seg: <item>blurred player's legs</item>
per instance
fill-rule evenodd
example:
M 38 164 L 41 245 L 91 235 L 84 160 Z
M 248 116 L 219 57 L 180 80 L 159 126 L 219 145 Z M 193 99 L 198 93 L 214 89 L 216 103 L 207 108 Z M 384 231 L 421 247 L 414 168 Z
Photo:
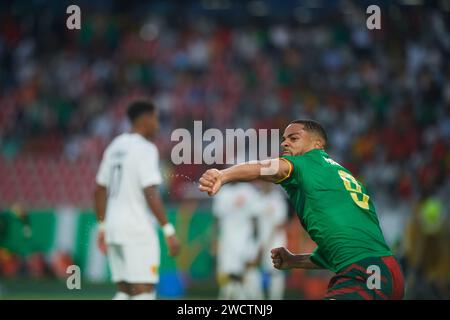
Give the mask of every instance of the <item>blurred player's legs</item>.
M 243 246 L 238 247 L 230 242 L 225 243 L 221 241 L 218 245 L 217 268 L 219 291 L 219 299 L 232 300 L 239 300 L 247 298 L 245 292 L 244 277 L 246 269 L 247 259 L 245 259 L 246 248 Z
M 156 299 L 156 295 L 155 286 L 152 284 L 140 284 L 132 283 L 134 284 L 130 284 L 130 289 L 131 297 L 130 295 L 131 300 L 154 300 Z
M 268 298 L 271 300 L 282 300 L 284 296 L 285 286 L 285 277 L 282 271 L 274 270 L 269 273 L 270 280 L 269 278 L 268 293 Z
M 261 248 L 261 265 L 264 275 L 268 277 L 267 286 L 267 298 L 273 300 L 278 300 L 283 299 L 285 286 L 285 278 L 283 272 L 275 269 L 273 266 L 271 256 L 271 249 L 273 248 L 286 246 L 287 241 L 284 226 L 287 220 L 288 214 L 288 207 L 283 194 L 272 185 L 268 183 L 259 183 L 260 198 L 258 202 L 261 206 L 259 218 L 259 224 Z
M 113 300 L 128 300 L 130 296 L 129 297 L 129 293 L 128 284 L 125 282 L 119 282 L 115 284 L 117 285 L 118 292 L 114 295 Z
M 259 268 L 261 261 L 260 256 L 261 246 L 260 237 L 259 239 L 260 231 L 258 225 L 258 221 L 254 217 L 252 220 L 253 229 L 252 236 L 249 242 L 246 247 L 246 258 L 247 262 L 246 265 L 246 269 L 244 277 L 244 282 L 246 297 L 246 299 L 259 300 L 264 298 L 263 283 L 262 273 Z
M 242 276 L 233 274 L 223 274 L 219 276 L 219 293 L 218 298 L 222 300 L 242 300 L 246 298 Z
M 251 266 L 253 267 L 248 268 L 245 274 L 244 281 L 245 291 L 247 300 L 248 299 L 259 300 L 263 299 L 264 296 L 263 289 L 262 275 L 258 267 Z
M 255 201 L 256 193 L 254 187 L 244 184 L 228 185 L 219 196 L 213 201 L 213 211 L 217 219 L 218 232 L 217 251 L 217 267 L 218 283 L 220 288 L 219 293 L 219 299 L 248 299 L 245 281 L 245 278 L 248 265 L 255 260 L 254 257 L 253 223 L 252 218 L 255 211 Z
M 237 254 L 228 248 L 225 248 L 219 244 L 219 249 L 217 263 L 218 271 L 219 299 L 234 300 L 245 299 L 243 281 L 243 275 L 245 268 L 244 262 L 239 259 L 239 254 Z
M 108 245 L 108 258 L 110 265 L 113 280 L 117 285 L 118 291 L 113 299 L 116 300 L 124 300 L 128 299 L 137 300 L 152 300 L 156 299 L 155 285 L 159 280 L 158 268 L 160 260 L 159 253 L 159 246 L 144 244 L 139 245 L 135 244 L 131 245 Z

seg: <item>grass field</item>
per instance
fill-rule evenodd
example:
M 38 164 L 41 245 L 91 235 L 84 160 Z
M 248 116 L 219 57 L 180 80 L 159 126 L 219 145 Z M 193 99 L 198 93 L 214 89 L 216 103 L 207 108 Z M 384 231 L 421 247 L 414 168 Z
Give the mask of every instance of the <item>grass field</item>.
M 0 279 L 0 300 L 110 300 L 115 292 L 115 286 L 111 283 L 89 283 L 83 282 L 79 290 L 71 290 L 67 289 L 66 282 L 61 280 L 53 280 L 47 279 L 43 280 L 23 279 Z M 209 282 L 196 284 L 189 287 L 186 292 L 186 296 L 176 297 L 171 297 L 159 296 L 160 299 L 183 299 L 214 300 L 217 296 L 217 288 L 214 282 L 210 281 Z M 301 298 L 297 291 L 288 290 L 286 294 L 286 299 L 297 299 Z
M 11 280 L 0 280 L 0 298 L 7 300 L 37 299 L 42 300 L 62 300 L 85 299 L 93 300 L 98 299 L 110 299 L 114 291 L 114 285 L 108 284 L 82 283 L 81 290 L 71 290 L 67 289 L 66 282 L 58 280 L 37 280 L 25 279 Z

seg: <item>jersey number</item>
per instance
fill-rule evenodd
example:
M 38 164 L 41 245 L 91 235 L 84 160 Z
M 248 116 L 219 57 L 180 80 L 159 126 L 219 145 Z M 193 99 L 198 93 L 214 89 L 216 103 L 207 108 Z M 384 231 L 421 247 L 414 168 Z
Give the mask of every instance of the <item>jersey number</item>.
M 119 191 L 121 180 L 122 172 L 122 168 L 121 164 L 117 164 L 112 167 L 110 188 L 109 189 L 109 196 L 112 197 L 116 197 Z
M 340 177 L 343 181 L 345 187 L 347 191 L 349 191 L 352 198 L 355 203 L 360 207 L 364 209 L 369 209 L 369 196 L 363 193 L 362 190 L 361 186 L 355 178 L 350 174 L 342 170 L 338 171 Z M 359 200 L 359 195 L 362 195 L 362 200 Z

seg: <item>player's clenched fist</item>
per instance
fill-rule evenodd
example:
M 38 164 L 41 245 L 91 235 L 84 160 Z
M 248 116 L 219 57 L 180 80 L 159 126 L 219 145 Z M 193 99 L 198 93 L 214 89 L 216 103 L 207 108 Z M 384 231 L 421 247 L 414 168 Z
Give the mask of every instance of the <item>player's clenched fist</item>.
M 278 247 L 280 248 L 275 248 L 271 250 L 271 254 L 272 262 L 275 268 L 278 269 L 288 269 L 292 267 L 291 264 L 293 256 L 294 256 L 290 251 L 283 247 Z
M 215 195 L 219 190 L 222 184 L 222 174 L 219 170 L 215 169 L 210 169 L 205 172 L 199 180 L 200 185 L 199 186 L 199 190 L 203 192 L 206 192 L 211 196 Z

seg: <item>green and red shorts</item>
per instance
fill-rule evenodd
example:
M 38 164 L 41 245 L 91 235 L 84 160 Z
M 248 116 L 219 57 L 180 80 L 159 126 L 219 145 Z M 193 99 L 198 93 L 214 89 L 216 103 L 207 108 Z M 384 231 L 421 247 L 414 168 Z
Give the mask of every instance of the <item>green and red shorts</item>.
M 384 257 L 373 257 L 364 259 L 348 266 L 339 271 L 330 281 L 325 299 L 348 300 L 399 300 L 403 298 L 404 292 L 404 278 L 400 267 L 396 259 L 392 256 L 386 256 Z

